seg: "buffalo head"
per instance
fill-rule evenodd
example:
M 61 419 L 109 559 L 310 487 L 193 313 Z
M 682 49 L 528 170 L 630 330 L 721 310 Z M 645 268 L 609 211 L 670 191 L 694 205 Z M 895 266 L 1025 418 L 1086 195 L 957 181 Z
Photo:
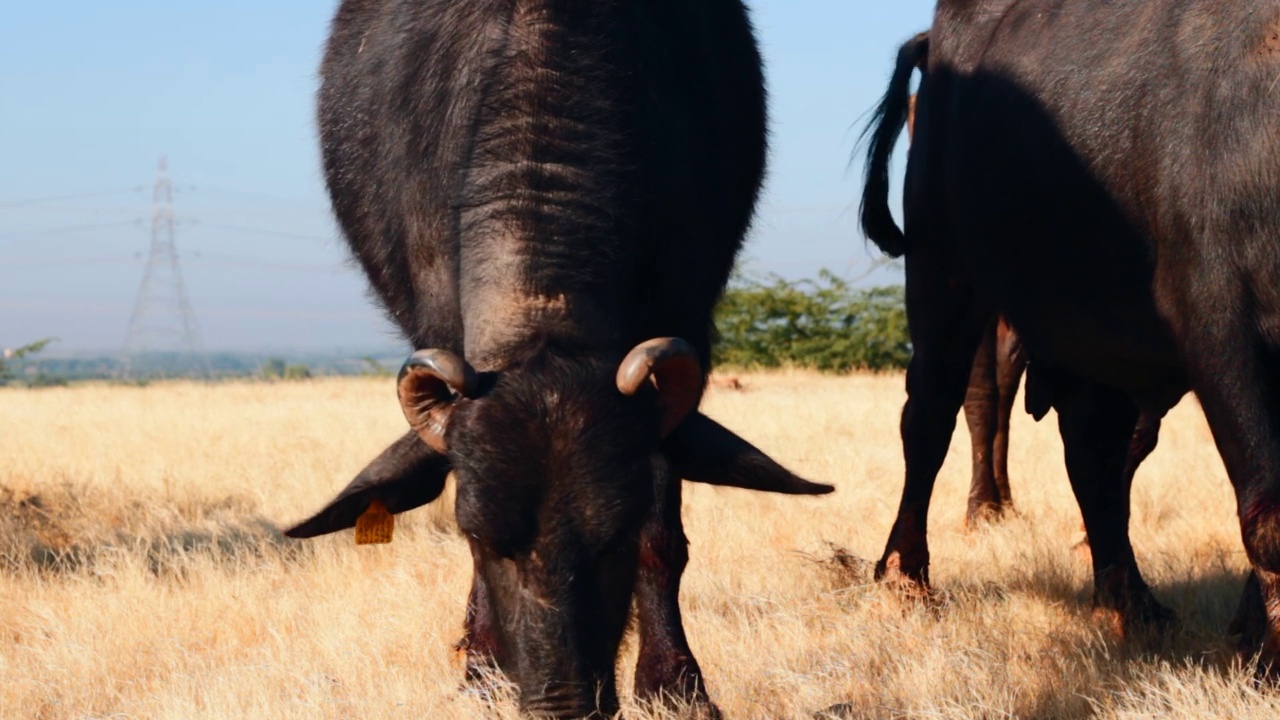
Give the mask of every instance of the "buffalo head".
M 477 372 L 463 358 L 444 350 L 419 350 L 406 363 L 397 380 L 401 405 L 421 444 L 403 448 L 414 471 L 365 473 L 324 510 L 287 532 L 293 537 L 308 537 L 348 527 L 375 499 L 395 513 L 434 499 L 450 467 L 457 481 L 456 516 L 474 557 L 473 603 L 488 614 L 480 641 L 493 652 L 492 660 L 520 689 L 522 706 L 531 713 L 570 717 L 617 708 L 614 665 L 628 618 L 640 554 L 640 529 L 655 506 L 655 490 L 678 478 L 793 494 L 819 494 L 833 489 L 794 476 L 741 438 L 695 411 L 706 379 L 692 346 L 677 338 L 661 338 L 642 343 L 620 360 L 617 355 L 545 346 L 497 372 Z

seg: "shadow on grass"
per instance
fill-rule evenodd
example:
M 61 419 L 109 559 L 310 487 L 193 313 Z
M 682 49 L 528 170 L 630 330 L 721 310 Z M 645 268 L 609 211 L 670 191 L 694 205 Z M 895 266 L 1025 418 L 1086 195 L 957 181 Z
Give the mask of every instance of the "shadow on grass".
M 252 512 L 243 499 L 225 498 L 203 502 L 188 502 L 179 507 L 157 507 L 137 501 L 110 502 L 81 487 L 62 486 L 38 493 L 22 492 L 0 487 L 0 572 L 11 574 L 34 573 L 40 575 L 87 573 L 123 557 L 141 557 L 150 571 L 158 575 L 183 575 L 194 560 L 234 564 L 271 560 L 296 562 L 311 554 L 311 545 L 287 539 L 272 522 Z
M 129 556 L 143 558 L 148 568 L 156 574 L 183 572 L 193 560 L 239 563 L 273 560 L 291 563 L 311 557 L 317 545 L 312 541 L 286 538 L 277 524 L 257 512 L 257 502 L 248 496 L 162 498 L 124 497 L 96 487 L 67 482 L 39 487 L 39 491 L 17 490 L 0 484 L 0 573 L 60 574 L 92 571 L 106 561 Z M 403 522 L 404 529 L 458 535 L 453 512 L 453 483 L 451 477 L 442 498 Z
M 1036 652 L 1056 658 L 1046 666 L 1068 668 L 1072 679 L 1015 694 L 1009 707 L 997 709 L 976 704 L 963 710 L 963 698 L 949 699 L 945 716 L 1084 719 L 1112 714 L 1105 709 L 1136 688 L 1150 688 L 1154 669 L 1193 670 L 1231 682 L 1249 674 L 1240 670 L 1243 659 L 1227 630 L 1238 605 L 1248 572 L 1222 562 L 1199 562 L 1185 557 L 1181 562 L 1166 562 L 1152 588 L 1158 600 L 1177 613 L 1177 627 L 1165 633 L 1144 632 L 1121 639 L 1108 625 L 1093 618 L 1091 581 L 1082 585 L 1060 565 L 1029 569 L 1000 584 L 976 578 L 935 587 L 928 601 L 894 594 L 907 615 L 924 606 L 935 623 L 957 622 L 969 612 L 1006 604 L 1021 596 L 1063 610 L 1073 620 L 1047 629 L 1034 643 Z M 845 549 L 828 542 L 830 555 L 810 558 L 830 589 L 847 588 L 839 606 L 846 612 L 859 612 L 867 604 L 884 600 L 890 591 L 871 580 L 872 561 L 854 556 Z M 831 720 L 939 716 L 940 707 L 920 712 L 884 704 L 884 697 L 868 696 L 832 705 L 813 714 L 814 719 Z

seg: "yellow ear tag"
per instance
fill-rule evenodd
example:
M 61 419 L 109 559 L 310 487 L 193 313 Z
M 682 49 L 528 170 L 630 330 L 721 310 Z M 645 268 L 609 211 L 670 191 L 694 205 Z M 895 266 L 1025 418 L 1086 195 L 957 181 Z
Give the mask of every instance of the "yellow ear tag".
M 355 540 L 357 545 L 372 544 L 386 544 L 391 542 L 394 528 L 394 517 L 380 500 L 373 500 L 367 510 L 357 519 L 355 531 Z

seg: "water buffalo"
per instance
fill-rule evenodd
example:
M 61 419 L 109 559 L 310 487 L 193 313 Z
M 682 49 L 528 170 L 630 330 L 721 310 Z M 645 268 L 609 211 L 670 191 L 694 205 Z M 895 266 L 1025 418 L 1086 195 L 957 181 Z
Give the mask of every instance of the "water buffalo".
M 966 528 L 985 520 L 1000 517 L 1014 507 L 1008 471 L 1009 428 L 1016 395 L 1027 366 L 1027 358 L 1016 332 L 1003 315 L 997 314 L 989 321 L 975 354 L 963 403 L 963 409 L 970 436 L 972 471 L 965 520 Z M 1142 412 L 1129 446 L 1124 469 L 1124 482 L 1130 483 L 1142 461 L 1154 451 L 1162 417 L 1153 413 Z M 916 69 L 922 74 L 927 72 L 927 33 L 919 33 L 907 49 L 914 58 Z M 917 94 L 909 97 L 906 124 L 909 141 L 913 137 Z M 1087 536 L 1078 545 L 1087 544 Z M 863 208 L 874 208 L 871 203 Z
M 906 257 L 908 310 L 914 347 L 901 426 L 907 467 L 903 502 L 880 569 L 927 583 L 926 503 L 963 399 L 974 352 L 993 311 L 1002 312 L 1018 330 L 1032 362 L 1027 401 L 1037 413 L 1056 408 L 1069 476 L 1091 540 L 1095 606 L 1127 626 L 1136 621 L 1165 622 L 1169 617 L 1140 575 L 1128 535 L 1129 495 L 1123 474 L 1126 452 L 1141 410 L 1161 416 L 1189 390 L 1197 394 L 1236 492 L 1243 542 L 1253 570 L 1233 626 L 1260 649 L 1259 674 L 1274 677 L 1280 648 L 1280 370 L 1280 208 L 1275 201 L 1280 179 L 1280 94 L 1273 92 L 1280 65 L 1280 9 L 1262 0 L 1220 3 L 1179 0 L 1140 0 L 1100 5 L 1044 0 L 940 0 L 928 39 L 928 55 L 905 184 L 905 233 L 893 224 L 887 204 L 887 158 L 907 113 L 909 82 L 922 42 L 905 44 L 873 125 L 863 217 L 865 231 L 885 252 Z
M 469 676 L 493 664 L 517 684 L 522 710 L 540 716 L 577 717 L 616 710 L 615 663 L 634 597 L 640 636 L 635 692 L 649 698 L 671 693 L 706 703 L 702 676 L 682 629 L 677 594 L 688 551 L 680 520 L 680 478 L 778 492 L 816 495 L 833 489 L 799 479 L 733 433 L 697 412 L 710 360 L 712 314 L 753 214 L 765 160 L 765 100 L 761 64 L 746 10 L 739 0 L 631 2 L 343 0 L 337 11 L 322 67 L 319 118 L 325 173 L 335 213 L 380 302 L 417 349 L 397 379 L 400 401 L 413 431 L 392 445 L 319 513 L 287 531 L 292 537 L 309 537 L 350 527 L 367 511 L 402 512 L 436 499 L 450 470 L 456 474 L 456 516 L 475 565 L 464 627 Z

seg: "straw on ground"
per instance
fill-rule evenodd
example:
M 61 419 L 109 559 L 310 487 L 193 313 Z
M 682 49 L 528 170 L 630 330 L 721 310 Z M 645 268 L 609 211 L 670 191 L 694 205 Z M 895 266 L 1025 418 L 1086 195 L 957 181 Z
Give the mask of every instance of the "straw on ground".
M 459 691 L 460 665 L 452 649 L 463 617 L 470 563 L 466 544 L 451 533 L 447 503 L 403 516 L 392 545 L 355 547 L 349 532 L 312 541 L 286 541 L 277 529 L 315 509 L 405 427 L 387 380 L 327 379 L 292 383 L 165 384 L 0 390 L 0 717 L 279 718 L 514 717 L 513 707 Z M 904 602 L 869 580 L 893 517 L 903 474 L 897 427 L 903 395 L 901 375 L 834 377 L 803 373 L 739 375 L 743 389 L 712 388 L 705 410 L 808 478 L 837 484 L 834 496 L 800 499 L 697 486 L 687 488 L 685 513 L 692 554 L 682 596 L 686 625 L 715 699 L 729 718 L 801 718 L 832 706 L 849 718 L 1280 717 L 1280 694 L 1253 690 L 1224 635 L 1246 572 L 1231 490 L 1194 399 L 1176 407 L 1135 484 L 1132 528 L 1140 563 L 1159 598 L 1179 612 L 1183 628 L 1164 644 L 1120 644 L 1090 618 L 1088 563 L 1071 551 L 1080 520 L 1066 479 L 1053 416 L 1036 425 L 1020 413 L 1014 420 L 1010 463 L 1018 516 L 968 534 L 962 528 L 968 465 L 967 436 L 960 425 L 938 485 L 930 524 L 933 581 L 949 602 L 937 612 Z M 651 714 L 629 706 L 630 718 Z

